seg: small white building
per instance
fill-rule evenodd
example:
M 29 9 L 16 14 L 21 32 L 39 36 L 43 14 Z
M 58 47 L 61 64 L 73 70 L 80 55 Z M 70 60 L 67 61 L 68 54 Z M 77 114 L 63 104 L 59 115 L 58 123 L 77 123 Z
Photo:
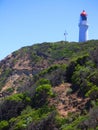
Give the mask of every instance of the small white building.
M 79 42 L 86 42 L 88 39 L 88 28 L 87 15 L 85 11 L 84 9 L 80 15 L 79 29 Z

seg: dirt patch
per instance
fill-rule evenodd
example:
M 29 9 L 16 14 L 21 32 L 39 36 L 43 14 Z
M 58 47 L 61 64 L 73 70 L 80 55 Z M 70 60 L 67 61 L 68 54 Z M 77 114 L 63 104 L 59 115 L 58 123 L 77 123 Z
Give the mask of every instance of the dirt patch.
M 64 117 L 68 115 L 70 113 L 74 113 L 76 112 L 81 113 L 81 110 L 82 112 L 85 108 L 85 105 L 89 99 L 86 98 L 86 99 L 81 98 L 77 96 L 77 93 L 71 94 L 71 93 L 69 94 L 67 93 L 69 90 L 71 86 L 71 84 L 67 83 L 63 84 L 60 84 L 62 85 L 53 88 L 53 90 L 56 95 L 54 98 L 49 99 L 50 105 L 54 105 L 56 108 L 59 114 Z

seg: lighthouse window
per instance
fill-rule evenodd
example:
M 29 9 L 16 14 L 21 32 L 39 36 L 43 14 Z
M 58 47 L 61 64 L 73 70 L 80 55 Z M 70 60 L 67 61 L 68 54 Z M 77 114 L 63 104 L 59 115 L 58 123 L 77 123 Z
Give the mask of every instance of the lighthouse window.
M 82 20 L 87 20 L 87 16 L 83 15 L 81 15 Z

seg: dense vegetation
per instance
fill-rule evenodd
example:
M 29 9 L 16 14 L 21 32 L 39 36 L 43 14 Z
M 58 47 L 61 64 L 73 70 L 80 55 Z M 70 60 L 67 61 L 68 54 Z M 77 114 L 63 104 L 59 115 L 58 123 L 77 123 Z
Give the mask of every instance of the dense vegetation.
M 24 47 L 19 50 L 14 52 L 9 56 L 0 62 L 0 89 L 4 96 L 0 98 L 0 130 L 97 130 L 98 128 L 98 40 L 93 40 L 85 43 L 70 43 L 62 41 L 61 42 L 36 44 L 28 47 Z M 60 96 L 54 90 L 54 88 L 65 83 L 70 83 L 72 87 L 68 89 L 66 97 L 75 94 L 77 95 L 77 99 L 79 98 L 83 99 L 84 106 L 83 109 L 80 107 L 78 112 L 69 112 L 67 116 L 61 116 L 59 112 L 56 107 L 56 104 L 50 106 L 50 101 L 52 101 Z M 66 103 L 66 98 L 65 101 Z

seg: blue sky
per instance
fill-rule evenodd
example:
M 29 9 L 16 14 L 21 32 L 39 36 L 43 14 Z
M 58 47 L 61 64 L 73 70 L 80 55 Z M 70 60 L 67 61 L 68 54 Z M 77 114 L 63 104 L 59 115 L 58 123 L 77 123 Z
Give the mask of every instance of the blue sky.
M 54 42 L 64 40 L 64 35 L 65 29 L 68 33 L 67 37 L 67 41 L 72 42 L 70 41 L 74 41 L 78 42 L 78 36 L 79 30 L 78 26 L 79 20 L 79 16 L 80 14 L 83 9 L 87 12 L 88 16 L 88 20 L 89 28 L 88 30 L 89 34 L 89 39 L 98 39 L 98 0 L 0 0 L 0 60 L 7 56 L 7 55 L 20 48 L 24 46 L 28 46 L 36 43 L 49 42 Z

